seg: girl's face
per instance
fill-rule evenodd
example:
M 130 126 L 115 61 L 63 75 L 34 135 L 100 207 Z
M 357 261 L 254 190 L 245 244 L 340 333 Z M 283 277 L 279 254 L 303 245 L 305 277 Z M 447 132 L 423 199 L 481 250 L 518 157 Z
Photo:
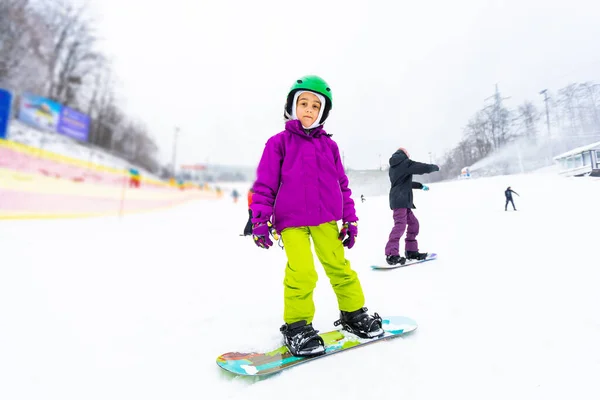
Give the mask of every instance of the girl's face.
M 300 95 L 297 100 L 296 113 L 297 118 L 301 123 L 304 128 L 310 127 L 316 120 L 318 118 L 321 106 L 322 106 L 317 96 L 312 93 L 306 92 Z

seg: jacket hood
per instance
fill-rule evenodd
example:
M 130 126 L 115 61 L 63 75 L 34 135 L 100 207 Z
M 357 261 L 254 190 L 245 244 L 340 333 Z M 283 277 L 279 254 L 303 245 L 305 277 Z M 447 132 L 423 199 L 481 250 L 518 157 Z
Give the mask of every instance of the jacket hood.
M 401 150 L 397 150 L 391 157 L 389 160 L 390 167 L 393 167 L 408 159 L 408 157 L 405 152 Z

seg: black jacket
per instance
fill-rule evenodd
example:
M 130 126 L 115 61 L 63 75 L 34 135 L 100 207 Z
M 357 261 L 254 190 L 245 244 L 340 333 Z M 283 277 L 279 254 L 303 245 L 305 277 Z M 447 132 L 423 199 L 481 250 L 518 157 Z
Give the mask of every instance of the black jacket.
M 519 194 L 511 189 L 506 189 L 505 192 L 505 196 L 507 200 L 512 200 L 512 193 L 514 193 L 518 195 Z
M 417 162 L 410 160 L 404 152 L 398 149 L 392 156 L 389 161 L 390 165 L 389 174 L 391 185 L 389 197 L 390 205 L 390 209 L 407 208 L 415 208 L 413 201 L 413 197 L 412 188 L 420 189 L 424 186 L 417 182 L 412 183 L 412 174 L 422 175 L 440 170 L 436 165 Z

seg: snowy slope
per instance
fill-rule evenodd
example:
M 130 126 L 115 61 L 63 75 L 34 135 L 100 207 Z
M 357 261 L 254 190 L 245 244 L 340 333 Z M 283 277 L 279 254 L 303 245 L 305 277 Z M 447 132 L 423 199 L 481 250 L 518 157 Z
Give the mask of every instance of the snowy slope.
M 408 337 L 358 349 L 301 366 L 264 380 L 231 377 L 215 365 L 216 355 L 232 350 L 267 350 L 280 344 L 284 251 L 256 249 L 249 238 L 239 237 L 247 216 L 245 201 L 234 204 L 229 197 L 190 204 L 162 213 L 128 216 L 121 220 L 111 218 L 62 221 L 7 221 L 0 224 L 0 399 L 34 399 L 278 399 L 599 399 L 600 333 L 598 252 L 600 180 L 560 178 L 554 175 L 525 175 L 433 184 L 430 191 L 415 193 L 416 212 L 421 222 L 420 249 L 438 252 L 439 260 L 394 271 L 372 272 L 368 265 L 383 260 L 383 251 L 392 220 L 386 196 L 367 197 L 367 202 L 356 204 L 360 220 L 358 244 L 346 254 L 361 277 L 370 310 L 385 315 L 406 315 L 416 319 L 420 328 Z M 321 268 L 316 293 L 316 329 L 329 330 L 337 316 L 335 297 Z M 504 212 L 503 190 L 509 185 L 522 196 L 515 198 L 518 212 Z M 248 184 L 238 187 L 245 195 Z
M 95 146 L 87 146 L 75 140 L 63 135 L 52 132 L 46 132 L 35 129 L 17 120 L 12 120 L 9 129 L 9 139 L 30 146 L 43 149 L 54 153 L 100 165 L 121 169 L 128 169 L 131 164 L 126 160 L 115 156 Z M 151 176 L 155 179 L 160 179 L 139 166 L 136 168 L 145 176 Z

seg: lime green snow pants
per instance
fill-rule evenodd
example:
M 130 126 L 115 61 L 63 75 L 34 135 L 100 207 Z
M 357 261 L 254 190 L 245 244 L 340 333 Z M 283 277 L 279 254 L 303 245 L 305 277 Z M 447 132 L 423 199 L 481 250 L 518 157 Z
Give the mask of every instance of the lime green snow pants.
M 315 311 L 313 299 L 313 291 L 316 286 L 318 278 L 311 249 L 310 237 L 312 237 L 317 257 L 323 266 L 337 297 L 339 309 L 343 311 L 354 311 L 364 306 L 364 296 L 360 282 L 356 273 L 351 267 L 350 262 L 345 258 L 343 244 L 338 238 L 339 233 L 337 223 L 333 221 L 318 226 L 286 228 L 281 234 L 288 261 L 286 266 L 284 282 L 284 321 L 289 324 L 302 320 L 312 323 Z

